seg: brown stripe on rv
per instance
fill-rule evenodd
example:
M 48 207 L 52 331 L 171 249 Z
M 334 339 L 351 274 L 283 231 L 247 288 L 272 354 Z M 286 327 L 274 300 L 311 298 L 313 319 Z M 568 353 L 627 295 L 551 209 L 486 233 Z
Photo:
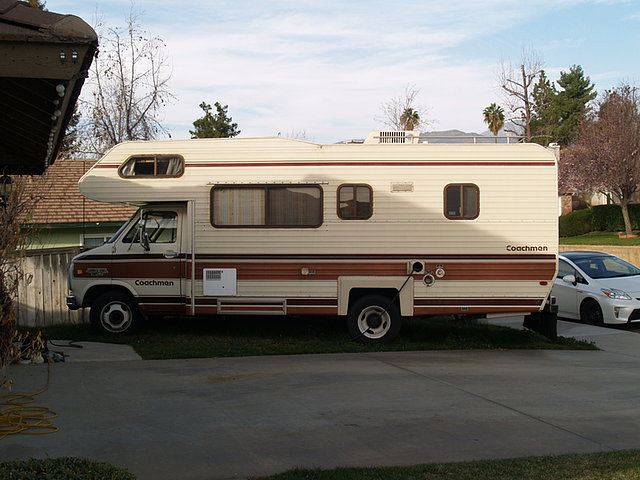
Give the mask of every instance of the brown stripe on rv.
M 438 263 L 447 260 L 557 260 L 554 254 L 436 254 L 413 253 L 393 254 L 270 254 L 256 253 L 254 254 L 196 254 L 196 260 L 259 260 L 263 259 L 282 260 L 377 260 L 398 260 L 419 259 Z M 103 261 L 130 260 L 137 259 L 141 260 L 158 259 L 163 260 L 167 258 L 161 254 L 90 254 L 75 263 L 91 261 Z M 177 258 L 191 260 L 191 255 L 182 253 Z
M 145 304 L 139 304 L 140 310 L 147 314 L 154 315 L 181 315 L 188 314 L 187 307 L 185 304 L 180 305 L 167 305 Z
M 458 166 L 514 166 L 518 167 L 539 166 L 551 167 L 556 166 L 554 162 L 541 161 L 539 162 L 509 162 L 489 161 L 471 162 L 467 161 L 429 162 L 422 162 L 418 161 L 414 162 L 398 161 L 396 162 L 384 161 L 377 162 L 373 161 L 361 161 L 341 162 L 337 161 L 335 162 L 242 162 L 196 163 L 185 163 L 185 168 L 252 167 L 276 167 L 283 166 L 288 167 L 292 166 L 315 167 L 338 166 L 388 166 L 392 167 L 405 166 L 411 167 L 416 166 L 431 167 L 440 167 L 445 166 L 449 167 Z M 94 168 L 99 169 L 116 169 L 120 167 L 120 164 L 102 164 L 98 163 Z
M 460 314 L 473 314 L 496 313 L 526 313 L 539 311 L 539 307 L 534 305 L 518 307 L 516 306 L 507 306 L 503 307 L 497 306 L 446 306 L 442 307 L 434 306 L 420 307 L 416 306 L 414 309 L 414 315 L 437 315 Z
M 197 261 L 195 278 L 202 278 L 204 268 L 236 268 L 238 280 L 334 280 L 342 276 L 407 276 L 407 262 L 278 262 L 274 261 L 262 262 L 209 262 Z M 554 262 L 501 262 L 460 262 L 444 263 L 445 276 L 437 281 L 458 280 L 553 280 L 556 267 Z M 114 261 L 111 265 L 112 278 L 191 278 L 191 263 L 172 260 L 165 260 L 156 262 L 122 261 Z M 436 271 L 436 264 L 426 264 L 426 271 Z M 413 276 L 417 280 L 422 279 L 422 273 Z
M 112 278 L 154 278 L 158 279 L 171 278 L 187 278 L 184 263 L 178 260 L 169 260 L 165 259 L 152 262 L 112 262 Z
M 546 166 L 553 167 L 556 163 L 543 161 L 539 162 L 495 162 L 487 161 L 475 162 L 463 161 L 457 162 L 453 161 L 445 162 L 409 162 L 399 161 L 395 162 L 383 161 L 377 162 L 373 161 L 343 162 L 335 161 L 337 162 L 269 162 L 207 163 L 186 163 L 185 168 L 195 168 L 202 167 L 206 168 L 227 167 L 265 167 L 292 166 L 315 167 L 338 166 L 388 166 L 392 167 L 405 166 L 441 167 L 444 166 L 463 166 L 467 167 L 472 166 Z M 113 168 L 113 166 L 104 166 L 103 168 Z
M 427 299 L 421 298 L 416 298 L 414 304 L 416 307 L 421 306 L 481 306 L 489 305 L 506 306 L 542 306 L 543 298 L 431 298 Z
M 316 305 L 337 306 L 337 299 L 321 298 L 301 298 L 299 299 L 291 299 L 287 300 L 287 306 L 293 306 Z
M 265 259 L 282 260 L 361 260 L 399 260 L 418 259 L 438 263 L 447 260 L 549 260 L 557 261 L 554 254 L 538 254 L 534 253 L 528 254 L 435 254 L 413 253 L 404 253 L 402 254 L 196 254 L 196 260 L 227 260 L 231 259 L 239 261 L 246 260 L 261 260 Z M 123 254 L 123 259 L 127 256 Z M 141 256 L 135 258 L 145 258 Z M 110 258 L 113 256 L 106 256 Z
M 405 276 L 407 268 L 406 262 L 398 263 L 355 263 L 345 262 L 301 263 L 293 262 L 289 263 L 277 262 L 243 263 L 237 262 L 198 262 L 196 268 L 196 278 L 201 278 L 203 268 L 237 268 L 237 280 L 334 280 L 342 276 Z M 444 264 L 445 276 L 437 281 L 456 280 L 553 280 L 555 273 L 555 262 L 482 262 L 476 263 L 461 262 Z M 436 264 L 426 264 L 426 270 L 436 271 Z M 422 273 L 414 276 L 417 281 L 422 278 Z M 187 265 L 187 277 L 190 273 L 190 265 Z M 304 268 L 309 273 L 305 275 L 301 272 Z

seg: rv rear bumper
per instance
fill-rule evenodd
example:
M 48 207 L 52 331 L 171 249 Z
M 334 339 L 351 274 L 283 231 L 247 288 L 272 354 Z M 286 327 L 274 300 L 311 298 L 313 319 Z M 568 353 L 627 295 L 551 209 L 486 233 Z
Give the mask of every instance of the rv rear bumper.
M 66 297 L 66 301 L 67 307 L 71 310 L 78 310 L 80 307 L 77 302 L 75 295 L 71 294 Z

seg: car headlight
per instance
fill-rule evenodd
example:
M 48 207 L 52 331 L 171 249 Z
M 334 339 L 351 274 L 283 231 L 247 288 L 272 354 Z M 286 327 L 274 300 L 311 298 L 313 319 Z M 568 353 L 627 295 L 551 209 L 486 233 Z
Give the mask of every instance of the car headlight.
M 602 288 L 601 290 L 604 294 L 613 299 L 617 299 L 630 300 L 633 298 L 625 292 L 620 290 L 614 289 L 608 289 Z

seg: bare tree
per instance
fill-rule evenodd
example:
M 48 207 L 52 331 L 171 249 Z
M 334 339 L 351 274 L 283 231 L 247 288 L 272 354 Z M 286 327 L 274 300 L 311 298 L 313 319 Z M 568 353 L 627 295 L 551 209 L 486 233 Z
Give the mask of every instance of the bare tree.
M 627 235 L 632 235 L 628 206 L 634 194 L 640 190 L 640 90 L 636 87 L 624 85 L 606 93 L 603 99 L 599 102 L 597 111 L 594 117 L 582 123 L 578 130 L 577 140 L 565 150 L 559 165 L 559 187 L 564 190 L 568 188 L 597 191 L 611 196 L 621 207 Z
M 381 115 L 373 119 L 392 129 L 397 130 L 416 130 L 426 128 L 429 124 L 427 117 L 428 110 L 424 107 L 415 104 L 420 92 L 415 86 L 407 85 L 405 88 L 404 93 L 392 98 L 388 101 L 381 104 Z
M 530 49 L 524 49 L 521 61 L 517 64 L 501 62 L 497 77 L 504 104 L 511 113 L 507 119 L 516 128 L 506 127 L 505 132 L 524 136 L 525 142 L 531 142 L 532 138 L 531 124 L 534 119 L 534 86 L 544 67 L 544 63 L 535 51 Z
M 13 342 L 16 335 L 16 323 L 14 305 L 19 285 L 25 278 L 21 262 L 26 248 L 31 240 L 33 232 L 21 226 L 29 223 L 30 214 L 38 198 L 33 189 L 26 190 L 26 178 L 15 177 L 11 178 L 4 175 L 0 179 L 0 185 L 4 193 L 0 196 L 0 263 L 0 388 L 10 388 L 11 382 L 7 375 L 7 367 L 17 360 L 19 352 Z
M 160 123 L 162 106 L 174 99 L 168 86 L 171 75 L 168 61 L 164 54 L 164 43 L 160 38 L 152 36 L 141 27 L 133 10 L 128 17 L 126 27 L 108 28 L 100 40 L 101 52 L 94 62 L 90 76 L 91 82 L 88 86 L 92 94 L 90 100 L 81 102 L 82 117 L 85 122 L 82 129 L 84 150 L 87 154 L 99 156 L 115 144 L 129 140 L 152 139 L 169 133 Z
M 308 140 L 307 135 L 306 129 L 302 129 L 298 130 L 294 129 L 291 129 L 291 130 L 284 133 L 278 132 L 278 136 L 283 136 L 286 138 L 296 139 L 301 140 Z

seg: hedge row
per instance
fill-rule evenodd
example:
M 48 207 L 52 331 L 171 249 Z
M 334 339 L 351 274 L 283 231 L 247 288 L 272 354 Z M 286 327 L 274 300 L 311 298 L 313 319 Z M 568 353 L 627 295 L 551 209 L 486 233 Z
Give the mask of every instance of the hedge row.
M 560 237 L 568 237 L 580 235 L 595 231 L 625 231 L 624 222 L 620 206 L 616 205 L 600 205 L 587 209 L 575 211 L 560 217 L 559 222 L 559 229 Z M 628 206 L 632 229 L 640 229 L 640 204 L 632 204 Z
M 75 457 L 62 457 L 59 458 L 20 460 L 4 462 L 0 462 L 0 478 L 4 480 L 109 480 L 136 480 L 135 476 L 127 471 L 113 466 L 109 464 Z

